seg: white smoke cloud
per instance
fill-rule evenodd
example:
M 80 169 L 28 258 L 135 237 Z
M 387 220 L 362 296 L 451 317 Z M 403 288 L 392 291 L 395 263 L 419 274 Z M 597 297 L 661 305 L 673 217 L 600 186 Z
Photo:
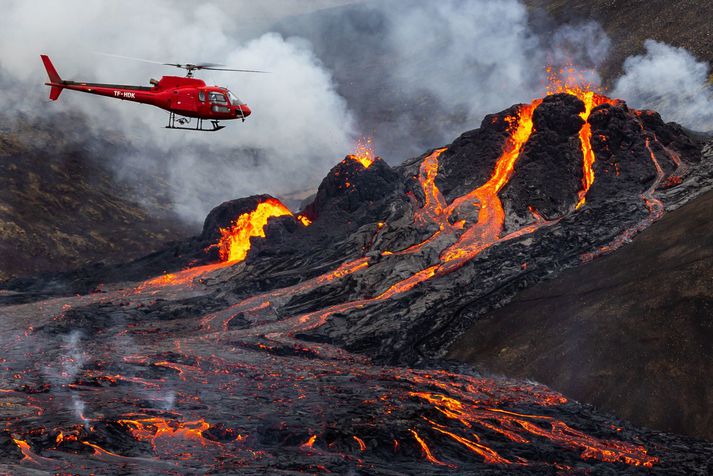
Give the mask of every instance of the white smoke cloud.
M 611 40 L 598 22 L 589 21 L 585 23 L 573 25 L 567 24 L 560 27 L 555 31 L 549 42 L 548 63 L 554 67 L 563 67 L 572 66 L 576 67 L 579 81 L 590 85 L 599 86 L 602 80 L 598 70 L 607 60 L 611 46 Z
M 539 38 L 529 29 L 527 8 L 518 0 L 491 1 L 485 0 L 469 1 L 448 0 L 436 2 L 409 2 L 410 8 L 394 8 L 390 2 L 383 2 L 380 7 L 391 23 L 387 39 L 395 55 L 395 62 L 390 64 L 392 87 L 398 91 L 414 93 L 426 91 L 450 109 L 461 108 L 466 113 L 468 121 L 478 123 L 485 114 L 500 110 L 515 103 L 529 101 L 541 90 L 546 60 Z
M 615 83 L 613 95 L 624 99 L 633 107 L 657 110 L 665 120 L 678 122 L 694 130 L 709 131 L 713 130 L 713 89 L 709 81 L 710 68 L 708 63 L 699 61 L 687 50 L 648 39 L 644 45 L 646 50 L 644 54 L 630 57 L 624 62 L 624 74 Z
M 278 27 L 282 31 L 310 38 L 318 55 L 334 70 L 341 91 L 358 117 L 360 128 L 374 133 L 377 152 L 385 154 L 386 161 L 398 163 L 410 155 L 418 155 L 426 149 L 449 142 L 462 131 L 478 127 L 483 117 L 519 102 L 528 102 L 544 94 L 547 86 L 547 66 L 557 67 L 572 64 L 583 70 L 582 79 L 593 84 L 601 81 L 595 70 L 606 57 L 610 42 L 600 25 L 593 23 L 566 25 L 553 32 L 536 32 L 526 7 L 520 0 L 438 0 L 401 0 L 400 2 L 376 1 L 294 22 L 283 22 Z

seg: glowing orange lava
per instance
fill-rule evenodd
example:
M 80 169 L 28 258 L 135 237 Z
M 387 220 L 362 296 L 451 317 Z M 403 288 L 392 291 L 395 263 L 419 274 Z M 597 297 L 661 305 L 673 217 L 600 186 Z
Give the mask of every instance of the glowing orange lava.
M 306 442 L 301 445 L 302 448 L 309 449 L 313 448 L 315 441 L 316 443 L 317 435 L 312 435 Z
M 348 158 L 349 158 L 360 163 L 365 169 L 370 167 L 373 163 L 375 159 L 374 153 L 373 140 L 370 138 L 362 138 L 357 141 L 354 153 L 349 155 Z
M 440 222 L 439 217 L 441 217 L 446 207 L 446 202 L 435 183 L 435 180 L 438 172 L 439 158 L 447 149 L 443 148 L 435 150 L 423 160 L 419 171 L 419 175 L 418 179 L 421 185 L 425 199 L 423 206 L 415 212 L 414 221 L 422 223 L 433 222 Z
M 563 68 L 556 72 L 548 66 L 547 70 L 549 82 L 548 94 L 566 93 L 575 96 L 585 104 L 585 110 L 579 115 L 584 122 L 579 134 L 583 159 L 583 171 L 582 188 L 578 193 L 577 209 L 581 208 L 586 202 L 586 196 L 595 179 L 593 166 L 596 159 L 591 143 L 591 125 L 588 121 L 593 109 L 603 104 L 615 104 L 616 101 L 595 92 L 593 85 L 585 81 L 583 77 L 573 67 Z
M 60 431 L 55 440 L 55 446 L 59 446 L 62 442 L 67 441 L 77 441 L 78 439 L 77 435 L 71 434 L 66 435 L 61 431 Z
M 128 428 L 134 438 L 138 440 L 149 441 L 154 446 L 157 439 L 162 437 L 179 438 L 198 441 L 202 444 L 213 443 L 203 438 L 203 433 L 211 427 L 204 419 L 188 422 L 177 422 L 158 417 L 142 417 L 134 419 L 123 419 L 117 420 L 117 423 Z
M 259 204 L 254 211 L 242 214 L 238 217 L 230 228 L 226 229 L 220 229 L 221 237 L 218 245 L 220 257 L 224 261 L 233 263 L 243 261 L 251 247 L 251 238 L 256 237 L 265 237 L 264 228 L 270 218 L 282 216 L 291 216 L 292 214 L 289 209 L 278 200 L 273 198 L 270 198 Z
M 658 462 L 658 458 L 649 456 L 644 446 L 610 440 L 601 440 L 592 438 L 561 421 L 548 416 L 513 412 L 486 405 L 478 401 L 467 403 L 439 393 L 419 392 L 410 392 L 410 395 L 421 399 L 430 404 L 446 418 L 456 421 L 470 430 L 472 439 L 461 436 L 447 430 L 445 426 L 429 419 L 424 419 L 430 424 L 432 429 L 449 437 L 483 458 L 487 464 L 513 464 L 490 448 L 480 443 L 480 438 L 471 430 L 476 425 L 497 433 L 517 443 L 528 443 L 529 440 L 517 432 L 524 430 L 532 436 L 540 437 L 569 448 L 582 451 L 581 456 L 586 459 L 594 459 L 607 462 L 622 462 L 630 465 L 649 467 Z
M 208 273 L 229 266 L 231 262 L 216 263 L 189 268 L 173 273 L 168 273 L 145 281 L 135 288 L 135 292 L 139 293 L 153 289 L 171 286 L 192 286 L 195 280 Z
M 19 447 L 23 455 L 23 460 L 31 460 L 33 455 L 31 449 L 29 445 L 26 441 L 18 439 L 13 438 L 14 443 Z
M 305 216 L 301 214 L 299 215 L 297 215 L 296 219 L 304 226 L 310 226 L 312 222 L 310 219 Z
M 410 431 L 412 435 L 421 448 L 423 453 L 427 460 L 433 464 L 444 466 L 448 466 L 447 464 L 441 461 L 434 457 L 430 449 L 427 444 L 422 438 L 415 430 L 411 429 Z
M 535 110 L 543 100 L 538 99 L 529 104 L 523 105 L 519 108 L 517 117 L 510 121 L 510 135 L 506 141 L 502 154 L 498 159 L 492 176 L 484 185 L 456 199 L 447 208 L 448 216 L 464 203 L 474 201 L 480 203 L 480 210 L 477 224 L 465 231 L 457 243 L 446 249 L 441 255 L 442 261 L 446 262 L 465 257 L 481 250 L 495 242 L 501 235 L 505 218 L 505 214 L 498 194 L 512 176 L 516 162 L 523 148 L 533 131 L 533 124 L 532 117 Z
M 94 455 L 97 456 L 107 456 L 119 458 L 124 458 L 121 456 L 104 449 L 97 445 L 89 442 L 87 441 L 83 441 L 82 443 L 87 446 L 91 447 L 94 451 Z

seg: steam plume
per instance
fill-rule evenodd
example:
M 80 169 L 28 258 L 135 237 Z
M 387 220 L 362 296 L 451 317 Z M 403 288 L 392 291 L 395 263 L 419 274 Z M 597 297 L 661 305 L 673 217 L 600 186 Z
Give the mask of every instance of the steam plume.
M 713 131 L 713 89 L 709 81 L 710 68 L 707 63 L 699 61 L 687 50 L 651 40 L 646 40 L 644 54 L 630 57 L 624 62 L 624 74 L 616 82 L 613 94 L 627 100 L 632 107 L 656 109 L 665 120 L 678 122 L 692 129 L 700 131 Z

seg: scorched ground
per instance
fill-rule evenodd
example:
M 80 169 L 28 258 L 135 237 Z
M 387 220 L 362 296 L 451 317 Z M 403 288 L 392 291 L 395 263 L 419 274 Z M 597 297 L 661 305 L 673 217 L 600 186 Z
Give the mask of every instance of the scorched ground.
M 3 293 L 0 401 L 5 421 L 0 441 L 3 469 L 11 473 L 41 471 L 113 474 L 272 473 L 431 474 L 476 471 L 480 474 L 707 474 L 713 449 L 709 443 L 633 427 L 535 383 L 479 375 L 475 369 L 438 360 L 447 345 L 483 312 L 503 304 L 518 290 L 562 270 L 616 249 L 665 213 L 710 188 L 713 160 L 699 141 L 674 124 L 665 124 L 655 112 L 630 110 L 624 103 L 582 89 L 564 88 L 555 94 L 485 117 L 481 127 L 394 169 L 364 147 L 335 166 L 323 181 L 313 202 L 297 215 L 269 195 L 224 202 L 207 217 L 202 235 L 131 263 L 7 283 Z

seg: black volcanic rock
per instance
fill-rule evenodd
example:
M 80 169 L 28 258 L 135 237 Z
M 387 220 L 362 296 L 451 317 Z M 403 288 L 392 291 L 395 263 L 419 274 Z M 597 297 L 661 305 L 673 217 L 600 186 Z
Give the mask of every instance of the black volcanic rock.
M 480 128 L 464 133 L 448 146 L 448 150 L 444 152 L 439 161 L 439 168 L 436 183 L 446 199 L 450 200 L 484 184 L 490 177 L 496 162 L 500 156 L 511 124 L 506 118 L 516 117 L 519 106 L 516 105 L 497 114 L 490 114 L 483 119 Z
M 683 127 L 676 123 L 671 122 L 665 123 L 658 112 L 649 110 L 642 110 L 637 112 L 638 117 L 646 129 L 652 132 L 657 140 L 664 145 L 671 148 L 681 154 L 684 160 L 690 163 L 698 163 L 701 159 L 701 149 L 700 140 L 691 135 Z
M 547 217 L 553 218 L 562 216 L 573 209 L 577 202 L 577 192 L 582 188 L 582 153 L 578 134 L 583 123 L 579 114 L 584 111 L 584 103 L 574 96 L 567 94 L 559 94 L 546 97 L 533 113 L 533 132 L 520 157 L 516 163 L 512 180 L 503 189 L 503 200 L 506 205 L 506 213 L 521 216 L 527 216 L 530 205 Z
M 653 140 L 653 136 L 646 133 L 636 115 L 624 107 L 613 107 L 606 105 L 593 111 L 590 120 L 593 135 L 592 146 L 598 160 L 594 165 L 596 179 L 589 194 L 590 201 L 609 200 L 617 195 L 626 196 L 633 194 L 641 194 L 651 186 L 656 178 L 657 171 L 647 148 L 647 140 L 650 140 L 650 147 L 657 147 Z M 670 160 L 659 160 L 669 173 L 673 172 Z M 658 156 L 663 159 L 664 153 Z M 650 160 L 639 160 L 646 157 Z
M 350 155 L 333 167 L 320 184 L 314 201 L 304 209 L 304 214 L 314 221 L 329 221 L 330 226 L 339 226 L 341 222 L 347 221 L 355 225 L 361 225 L 367 222 L 377 221 L 385 218 L 385 198 L 391 196 L 400 189 L 401 177 L 384 161 L 378 156 L 367 169 Z
M 559 95 L 545 99 L 534 112 L 534 128 L 501 195 L 477 188 L 488 180 L 517 117 L 517 107 L 489 117 L 480 130 L 468 132 L 444 152 L 424 154 L 393 169 L 378 160 L 367 169 L 349 157 L 335 167 L 324 180 L 313 203 L 305 211 L 314 221 L 309 227 L 288 217 L 269 222 L 266 239 L 256 239 L 245 262 L 195 267 L 210 262 L 203 250 L 218 229 L 255 205 L 256 196 L 219 207 L 206 222 L 206 240 L 199 236 L 127 265 L 102 270 L 116 282 L 123 276 L 127 282 L 82 297 L 64 296 L 5 307 L 0 332 L 13 337 L 4 342 L 3 365 L 13 376 L 0 399 L 21 399 L 10 429 L 27 438 L 33 451 L 45 450 L 50 432 L 72 425 L 85 428 L 87 443 L 98 442 L 120 456 L 106 455 L 94 447 L 96 457 L 46 451 L 41 467 L 57 471 L 68 461 L 93 472 L 110 473 L 140 468 L 149 472 L 184 470 L 197 473 L 325 472 L 383 474 L 408 473 L 550 474 L 558 468 L 592 474 L 705 474 L 713 449 L 709 443 L 634 427 L 530 382 L 483 377 L 469 367 L 457 367 L 440 360 L 449 344 L 483 315 L 506 304 L 519 291 L 621 246 L 668 211 L 680 206 L 713 186 L 713 145 L 703 150 L 680 129 L 647 118 L 621 104 L 595 111 L 597 137 L 610 137 L 618 145 L 602 156 L 595 179 L 603 182 L 582 208 L 576 209 L 583 168 L 578 133 L 582 103 L 574 97 Z M 654 142 L 653 154 L 665 162 L 670 150 L 681 156 L 682 167 L 651 176 L 652 159 L 645 144 Z M 192 256 L 191 268 L 147 282 L 133 282 L 129 277 L 164 267 L 176 270 Z M 435 182 L 445 195 L 420 175 L 420 170 L 440 170 Z M 628 159 L 626 174 L 607 173 L 605 169 Z M 22 389 L 43 389 L 28 400 Z M 543 217 L 530 212 L 529 205 L 539 206 Z

